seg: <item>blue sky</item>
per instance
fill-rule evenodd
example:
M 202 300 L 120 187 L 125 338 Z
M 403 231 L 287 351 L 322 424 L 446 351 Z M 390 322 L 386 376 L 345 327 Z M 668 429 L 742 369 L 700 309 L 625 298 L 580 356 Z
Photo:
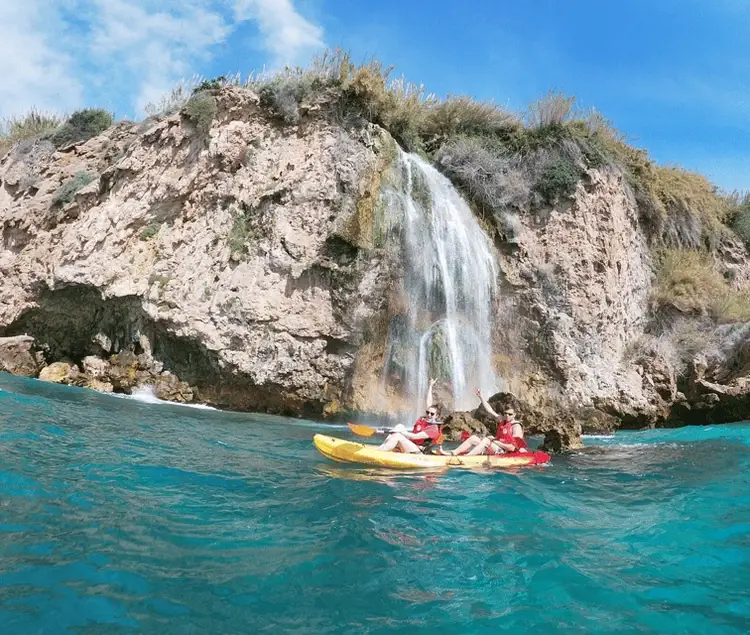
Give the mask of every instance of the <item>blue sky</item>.
M 750 189 L 750 0 L 565 0 L 408 0 L 13 0 L 0 0 L 0 116 L 23 112 L 32 106 L 66 112 L 83 105 L 105 106 L 123 117 L 139 116 L 144 106 L 182 78 L 241 72 L 305 62 L 320 48 L 341 46 L 362 59 L 372 54 L 437 95 L 468 94 L 520 109 L 552 88 L 576 96 L 583 107 L 595 106 L 637 145 L 647 148 L 657 162 L 678 164 L 704 173 L 724 189 Z

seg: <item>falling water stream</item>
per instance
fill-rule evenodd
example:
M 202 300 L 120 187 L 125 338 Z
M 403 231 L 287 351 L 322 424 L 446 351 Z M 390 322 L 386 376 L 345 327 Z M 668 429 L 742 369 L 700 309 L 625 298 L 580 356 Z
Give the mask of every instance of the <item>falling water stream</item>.
M 498 381 L 493 372 L 491 346 L 492 303 L 496 290 L 497 265 L 492 245 L 467 204 L 448 179 L 417 155 L 401 153 L 398 166 L 401 183 L 385 191 L 386 212 L 390 235 L 400 237 L 404 272 L 401 289 L 405 310 L 391 320 L 386 355 L 385 373 L 401 375 L 405 391 L 419 410 L 431 375 L 451 384 L 454 409 L 466 409 L 475 406 L 474 388 L 479 387 L 488 393 L 498 389 Z

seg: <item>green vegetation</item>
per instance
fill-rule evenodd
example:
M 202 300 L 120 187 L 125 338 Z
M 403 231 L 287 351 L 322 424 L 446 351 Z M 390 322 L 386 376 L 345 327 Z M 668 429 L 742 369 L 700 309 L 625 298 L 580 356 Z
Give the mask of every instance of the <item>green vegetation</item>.
M 248 253 L 248 249 L 247 244 L 255 239 L 255 234 L 251 225 L 251 215 L 253 211 L 250 207 L 243 203 L 240 210 L 235 215 L 232 227 L 230 231 L 228 241 L 231 253 L 236 259 Z
M 63 123 L 63 118 L 53 114 L 48 114 L 33 109 L 23 117 L 12 117 L 0 122 L 0 156 L 4 155 L 10 148 L 18 142 L 37 139 L 53 131 Z
M 705 251 L 685 249 L 666 249 L 661 252 L 657 269 L 657 278 L 652 293 L 652 301 L 657 311 L 673 309 L 687 315 L 707 316 L 720 323 L 750 320 L 750 295 L 745 291 L 733 289 L 716 269 L 716 265 L 711 255 Z
M 151 221 L 141 232 L 139 236 L 141 240 L 146 241 L 153 237 L 157 235 L 163 223 L 156 221 Z
M 100 134 L 112 125 L 113 121 L 112 114 L 103 109 L 95 108 L 76 111 L 68 118 L 66 122 L 49 135 L 49 140 L 58 148 L 75 143 L 82 143 Z
M 543 167 L 533 188 L 547 204 L 554 205 L 562 198 L 569 198 L 574 194 L 576 186 L 582 176 L 578 167 L 567 156 L 561 155 Z
M 183 109 L 184 114 L 194 123 L 198 132 L 203 135 L 207 134 L 210 128 L 217 111 L 217 103 L 215 97 L 208 92 L 203 90 L 196 93 L 188 100 Z
M 732 210 L 732 226 L 734 230 L 750 249 L 750 192 L 743 194 L 735 193 L 730 197 L 729 203 Z
M 52 203 L 53 206 L 61 206 L 66 205 L 72 202 L 77 192 L 90 183 L 95 180 L 96 177 L 86 172 L 78 172 L 64 183 L 60 187 L 53 196 Z

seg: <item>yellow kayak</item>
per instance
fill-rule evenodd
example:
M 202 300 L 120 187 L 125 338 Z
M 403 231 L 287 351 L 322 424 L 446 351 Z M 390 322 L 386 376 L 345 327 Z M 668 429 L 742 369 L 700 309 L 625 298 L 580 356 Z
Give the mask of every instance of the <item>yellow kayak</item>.
M 547 463 L 550 459 L 550 455 L 540 451 L 515 452 L 494 456 L 445 456 L 429 454 L 410 454 L 378 450 L 375 446 L 341 439 L 317 433 L 313 439 L 316 449 L 324 456 L 334 461 L 400 469 L 430 469 L 448 467 L 470 468 L 483 467 L 501 468 L 533 465 Z

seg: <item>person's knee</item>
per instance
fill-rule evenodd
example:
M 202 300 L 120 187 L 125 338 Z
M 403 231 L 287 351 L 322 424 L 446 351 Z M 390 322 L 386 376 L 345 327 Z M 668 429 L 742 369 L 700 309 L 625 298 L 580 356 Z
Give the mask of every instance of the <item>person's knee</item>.
M 475 435 L 472 435 L 469 440 L 474 443 L 480 443 L 482 440 L 479 436 Z

